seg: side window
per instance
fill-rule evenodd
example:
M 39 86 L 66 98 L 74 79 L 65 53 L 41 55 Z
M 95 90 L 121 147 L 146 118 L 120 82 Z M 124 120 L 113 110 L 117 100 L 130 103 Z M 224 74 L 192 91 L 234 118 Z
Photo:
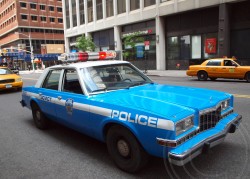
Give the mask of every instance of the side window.
M 62 91 L 66 92 L 70 92 L 78 94 L 83 94 L 83 93 L 78 77 L 77 73 L 75 69 L 68 69 L 66 70 L 65 70 L 63 82 L 63 87 Z
M 218 61 L 212 60 L 208 62 L 206 66 L 221 66 L 221 61 L 216 60 Z
M 233 64 L 231 60 L 224 60 L 224 66 L 233 66 Z
M 48 74 L 42 86 L 42 88 L 50 89 L 54 90 L 58 90 L 60 76 L 61 70 L 51 70 Z

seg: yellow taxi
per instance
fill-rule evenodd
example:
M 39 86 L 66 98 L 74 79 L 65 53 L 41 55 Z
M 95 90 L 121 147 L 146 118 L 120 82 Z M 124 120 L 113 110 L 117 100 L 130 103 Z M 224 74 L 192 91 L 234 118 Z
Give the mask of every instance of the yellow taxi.
M 21 76 L 20 76 L 16 74 L 8 68 L 6 67 L 0 67 L 0 90 L 13 89 L 22 90 L 23 82 Z
M 206 81 L 209 77 L 211 80 L 215 80 L 218 78 L 238 79 L 244 79 L 248 82 L 250 82 L 250 66 L 241 66 L 236 62 L 234 56 L 233 58 L 229 58 L 225 57 L 226 58 L 222 58 L 210 59 L 205 61 L 200 65 L 193 65 L 189 66 L 189 69 L 185 73 L 189 76 L 197 76 L 199 81 L 201 80 Z

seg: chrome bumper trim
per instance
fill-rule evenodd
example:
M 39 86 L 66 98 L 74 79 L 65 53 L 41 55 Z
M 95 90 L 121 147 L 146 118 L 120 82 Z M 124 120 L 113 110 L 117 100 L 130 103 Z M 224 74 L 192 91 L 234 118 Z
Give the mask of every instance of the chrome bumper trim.
M 228 124 L 227 125 L 225 129 L 216 135 L 213 136 L 202 141 L 195 146 L 184 153 L 180 154 L 176 154 L 169 152 L 168 155 L 168 159 L 170 163 L 180 166 L 182 166 L 184 165 L 200 154 L 219 144 L 224 141 L 225 136 L 226 138 L 227 133 L 231 133 L 235 131 L 236 127 L 238 126 L 241 121 L 242 117 L 241 115 L 238 115 L 233 121 Z

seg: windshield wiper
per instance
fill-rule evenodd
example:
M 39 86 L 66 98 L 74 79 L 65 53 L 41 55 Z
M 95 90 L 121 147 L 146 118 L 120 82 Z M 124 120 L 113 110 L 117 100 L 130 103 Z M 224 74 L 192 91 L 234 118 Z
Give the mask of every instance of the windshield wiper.
M 142 81 L 140 82 L 136 82 L 132 84 L 131 84 L 126 88 L 135 87 L 133 86 L 138 86 L 146 84 L 155 84 L 152 82 L 146 81 Z

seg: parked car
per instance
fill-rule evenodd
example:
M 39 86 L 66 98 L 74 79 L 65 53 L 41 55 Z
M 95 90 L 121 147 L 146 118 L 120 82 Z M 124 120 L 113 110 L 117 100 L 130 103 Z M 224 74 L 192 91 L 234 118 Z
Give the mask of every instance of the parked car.
M 166 158 L 173 164 L 181 166 L 185 164 L 201 153 L 222 142 L 225 137 L 228 133 L 234 133 L 241 121 L 242 116 L 233 111 L 233 96 L 227 93 L 206 89 L 193 88 L 180 86 L 161 85 L 153 82 L 143 73 L 129 62 L 112 60 L 103 60 L 99 61 L 90 61 L 53 66 L 45 69 L 35 86 L 23 87 L 21 104 L 32 111 L 34 122 L 37 128 L 42 129 L 48 128 L 50 119 L 55 121 L 106 143 L 109 153 L 117 166 L 121 169 L 128 172 L 133 172 L 137 171 L 146 165 L 149 155 Z M 102 59 L 107 56 L 103 54 Z
M 215 80 L 218 78 L 238 79 L 244 79 L 248 82 L 250 82 L 250 66 L 242 66 L 238 64 L 235 60 L 235 58 L 218 58 L 214 59 L 210 59 L 205 61 L 200 65 L 193 65 L 189 66 L 189 68 L 186 73 L 189 76 L 197 76 L 199 81 L 201 80 L 206 81 L 209 77 L 211 80 Z
M 14 73 L 13 71 L 6 67 L 0 67 L 0 90 L 2 90 L 13 89 L 13 88 L 21 91 L 22 90 L 23 82 L 21 76 L 18 76 L 20 75 Z

